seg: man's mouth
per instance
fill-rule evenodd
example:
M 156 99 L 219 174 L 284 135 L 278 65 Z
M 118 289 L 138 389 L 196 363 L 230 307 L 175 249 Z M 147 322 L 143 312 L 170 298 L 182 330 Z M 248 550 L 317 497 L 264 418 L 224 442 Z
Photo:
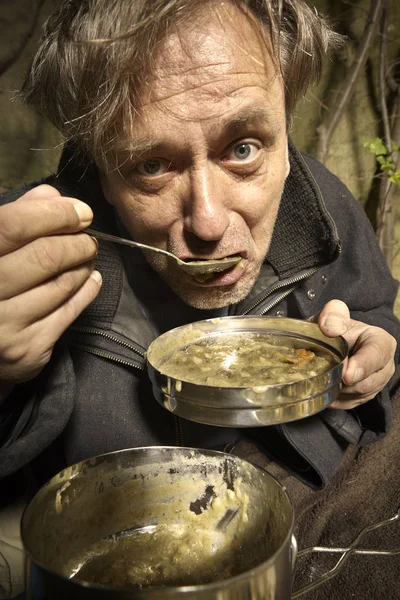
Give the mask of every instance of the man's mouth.
M 240 279 L 247 267 L 247 260 L 242 258 L 238 263 L 226 269 L 215 272 L 200 273 L 196 273 L 190 276 L 197 282 L 208 286 L 211 285 L 216 285 L 220 286 L 233 284 Z
M 224 273 L 239 269 L 244 269 L 243 260 L 244 259 L 240 259 L 236 264 L 227 268 L 222 268 L 224 264 L 221 264 L 221 268 L 216 269 L 212 271 L 208 271 L 203 273 L 201 272 L 195 273 L 193 276 L 196 281 L 201 282 L 205 282 L 210 280 Z M 225 259 L 221 259 L 221 262 Z
M 225 271 L 237 264 L 242 260 L 242 256 L 239 254 L 233 254 L 228 256 L 217 258 L 200 259 L 194 258 L 179 258 L 179 267 L 184 271 L 191 275 L 198 274 L 202 275 Z

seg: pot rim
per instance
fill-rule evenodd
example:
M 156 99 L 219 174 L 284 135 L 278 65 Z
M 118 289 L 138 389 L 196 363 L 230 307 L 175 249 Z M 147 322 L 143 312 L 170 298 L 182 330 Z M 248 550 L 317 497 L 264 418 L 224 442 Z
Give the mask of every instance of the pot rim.
M 140 447 L 128 448 L 105 453 L 91 457 L 87 459 L 73 463 L 55 475 L 39 489 L 25 508 L 22 515 L 20 527 L 21 536 L 26 562 L 28 557 L 36 565 L 51 575 L 71 585 L 105 592 L 134 593 L 139 597 L 149 596 L 156 591 L 162 590 L 165 597 L 174 597 L 178 594 L 191 592 L 212 591 L 230 586 L 271 566 L 282 553 L 290 543 L 294 526 L 294 507 L 285 487 L 276 478 L 261 467 L 235 455 L 216 450 L 191 447 L 169 446 L 142 446 Z M 291 510 L 291 518 L 288 532 L 277 551 L 271 557 L 250 569 L 232 577 L 204 584 L 181 586 L 173 586 L 141 588 L 130 587 L 118 588 L 83 582 L 66 577 L 44 564 L 33 556 L 33 552 L 29 548 L 24 533 L 24 526 L 30 506 L 42 491 L 53 484 L 56 477 L 68 470 L 85 463 L 89 463 L 94 460 L 114 455 L 128 453 L 134 451 L 144 451 L 149 450 L 175 450 L 194 451 L 201 454 L 215 456 L 221 455 L 242 462 L 247 463 L 257 470 L 266 474 L 279 486 Z M 66 481 L 73 479 L 73 477 L 68 477 Z

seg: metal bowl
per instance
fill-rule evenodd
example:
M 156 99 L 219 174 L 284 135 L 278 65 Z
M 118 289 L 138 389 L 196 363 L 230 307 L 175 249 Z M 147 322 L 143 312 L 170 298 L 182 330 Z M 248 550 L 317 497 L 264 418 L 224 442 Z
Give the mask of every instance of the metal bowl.
M 150 346 L 147 353 L 148 371 L 153 387 L 153 392 L 158 402 L 168 410 L 177 415 L 196 422 L 225 427 L 254 427 L 289 422 L 310 416 L 324 409 L 336 399 L 340 391 L 343 362 L 349 352 L 347 342 L 341 337 L 329 338 L 324 335 L 316 324 L 294 319 L 251 316 L 242 317 L 224 317 L 197 322 L 170 330 L 157 338 Z M 178 380 L 170 376 L 163 366 L 164 360 L 174 352 L 190 343 L 229 332 L 268 333 L 285 343 L 301 344 L 305 348 L 329 353 L 338 361 L 330 370 L 304 380 L 284 384 L 247 387 L 220 387 L 208 385 L 200 385 L 186 381 Z

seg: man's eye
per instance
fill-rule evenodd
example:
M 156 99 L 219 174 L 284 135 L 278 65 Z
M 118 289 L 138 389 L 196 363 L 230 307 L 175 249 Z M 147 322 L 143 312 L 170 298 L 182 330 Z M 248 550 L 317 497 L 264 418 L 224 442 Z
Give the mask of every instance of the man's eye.
M 259 149 L 254 143 L 246 142 L 241 142 L 232 147 L 230 151 L 227 156 L 227 160 L 236 160 L 243 161 L 250 160 L 254 159 L 259 150 Z
M 150 159 L 152 160 L 147 160 L 137 164 L 136 167 L 136 171 L 142 175 L 147 176 L 159 176 L 165 173 L 169 169 L 170 164 L 167 160 L 161 159 Z

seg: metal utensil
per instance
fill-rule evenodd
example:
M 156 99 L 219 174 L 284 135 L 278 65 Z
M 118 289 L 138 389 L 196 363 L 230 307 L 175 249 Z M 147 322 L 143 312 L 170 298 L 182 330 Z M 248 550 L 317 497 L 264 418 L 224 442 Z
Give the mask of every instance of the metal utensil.
M 153 534 L 157 529 L 157 525 L 146 525 L 139 527 L 135 526 L 131 528 L 108 535 L 104 539 L 113 541 L 117 541 L 123 538 L 131 535 L 140 533 Z M 216 531 L 224 533 L 229 525 L 233 520 L 239 512 L 240 508 L 232 509 L 228 508 L 223 516 L 216 525 Z
M 230 427 L 259 427 L 293 421 L 313 415 L 325 408 L 335 400 L 340 391 L 343 363 L 348 353 L 348 346 L 344 338 L 328 338 L 322 334 L 317 324 L 289 318 L 249 315 L 251 316 L 231 316 L 215 318 L 188 324 L 164 333 L 154 340 L 147 350 L 147 367 L 156 400 L 169 411 L 186 419 L 215 426 Z M 225 334 L 236 334 L 248 333 L 273 336 L 276 343 L 286 345 L 291 343 L 318 352 L 327 353 L 337 360 L 337 364 L 325 372 L 300 381 L 264 386 L 224 387 L 192 383 L 171 377 L 164 366 L 165 358 L 190 343 L 209 339 L 223 341 Z
M 228 508 L 226 512 L 217 524 L 216 529 L 218 531 L 223 532 L 227 529 L 228 525 L 232 522 L 234 518 L 239 512 L 239 508 L 233 509 Z
M 132 247 L 136 247 L 156 252 L 167 256 L 174 259 L 182 270 L 192 275 L 205 275 L 224 271 L 239 263 L 242 257 L 238 256 L 233 256 L 220 259 L 198 260 L 187 262 L 182 260 L 171 252 L 127 239 L 97 231 L 87 227 L 84 231 L 97 239 L 121 244 Z
M 298 552 L 297 560 L 307 555 L 315 552 L 322 553 L 340 553 L 341 556 L 333 568 L 307 585 L 296 591 L 292 595 L 291 600 L 296 600 L 308 592 L 317 588 L 327 581 L 335 577 L 353 554 L 358 554 L 382 556 L 400 556 L 400 548 L 396 548 L 392 550 L 385 550 L 363 549 L 358 548 L 358 546 L 364 536 L 370 532 L 388 525 L 400 519 L 400 506 L 395 515 L 379 522 L 365 527 L 357 536 L 349 546 L 344 548 L 317 547 L 310 547 Z

